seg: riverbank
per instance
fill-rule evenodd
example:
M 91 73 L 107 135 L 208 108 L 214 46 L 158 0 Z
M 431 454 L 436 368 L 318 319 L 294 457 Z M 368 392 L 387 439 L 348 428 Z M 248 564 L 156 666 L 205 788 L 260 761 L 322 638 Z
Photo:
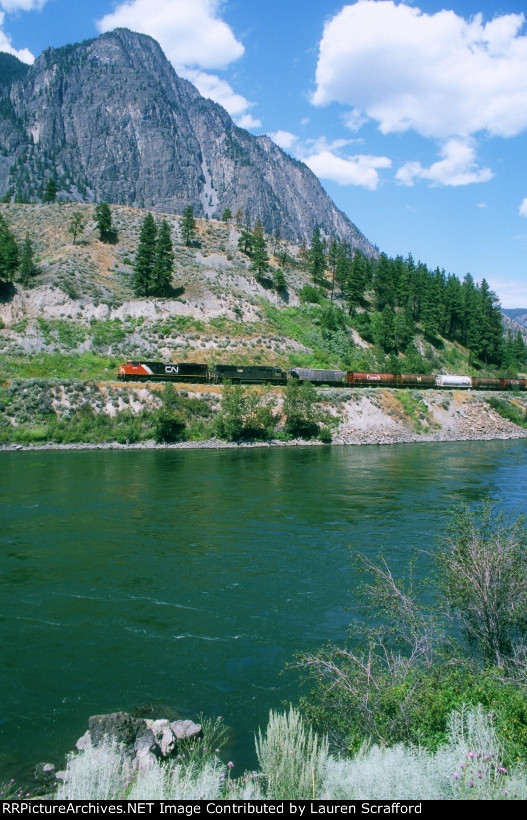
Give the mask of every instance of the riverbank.
M 527 430 L 500 415 L 489 403 L 493 394 L 456 391 L 435 391 L 423 393 L 389 390 L 376 390 L 347 392 L 330 390 L 321 395 L 320 408 L 332 422 L 332 445 L 383 445 L 407 443 L 502 440 L 527 438 Z M 159 444 L 153 439 L 136 442 L 59 443 L 51 442 L 25 443 L 7 443 L 0 446 L 0 451 L 25 450 L 106 450 L 225 449 L 312 446 L 329 446 L 317 440 L 294 439 L 290 441 L 276 440 L 238 443 L 212 439 Z M 527 410 L 527 395 L 506 396 L 506 401 L 525 414 Z M 200 396 L 198 390 L 193 395 Z

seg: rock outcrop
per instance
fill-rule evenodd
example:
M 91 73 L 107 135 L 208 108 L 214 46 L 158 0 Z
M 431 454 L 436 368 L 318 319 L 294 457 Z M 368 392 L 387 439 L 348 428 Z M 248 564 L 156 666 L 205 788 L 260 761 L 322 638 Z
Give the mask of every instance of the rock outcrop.
M 87 732 L 76 742 L 76 750 L 81 751 L 90 746 L 96 747 L 109 738 L 122 747 L 123 754 L 131 760 L 133 768 L 146 769 L 157 760 L 165 758 L 176 753 L 183 743 L 201 735 L 201 726 L 190 720 L 177 720 L 172 722 L 164 718 L 153 720 L 135 717 L 125 711 L 89 717 Z
M 92 40 L 58 49 L 47 49 L 27 71 L 16 71 L 11 59 L 8 75 L 0 90 L 0 197 L 8 190 L 20 198 L 34 201 L 41 198 L 46 182 L 52 175 L 57 181 L 60 199 L 119 203 L 166 213 L 180 213 L 190 204 L 197 216 L 221 216 L 225 208 L 245 213 L 251 222 L 260 219 L 266 231 L 298 243 L 309 242 L 315 226 L 371 256 L 378 253 L 346 215 L 339 211 L 307 166 L 291 158 L 265 136 L 256 137 L 236 126 L 222 106 L 202 97 L 192 84 L 178 76 L 154 39 L 122 28 Z

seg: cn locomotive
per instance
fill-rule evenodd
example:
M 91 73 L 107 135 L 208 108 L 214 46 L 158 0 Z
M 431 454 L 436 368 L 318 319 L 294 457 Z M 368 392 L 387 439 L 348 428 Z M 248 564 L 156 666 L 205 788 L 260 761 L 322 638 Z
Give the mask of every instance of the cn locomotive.
M 501 390 L 527 390 L 527 379 L 517 378 L 492 378 L 451 375 L 403 374 L 366 372 L 301 368 L 293 368 L 286 371 L 277 366 L 216 364 L 211 366 L 201 363 L 172 363 L 137 361 L 129 360 L 118 368 L 118 379 L 124 381 L 163 381 L 220 384 L 228 380 L 234 384 L 264 384 L 286 385 L 289 381 L 308 382 L 318 385 L 338 387 L 378 387 Z

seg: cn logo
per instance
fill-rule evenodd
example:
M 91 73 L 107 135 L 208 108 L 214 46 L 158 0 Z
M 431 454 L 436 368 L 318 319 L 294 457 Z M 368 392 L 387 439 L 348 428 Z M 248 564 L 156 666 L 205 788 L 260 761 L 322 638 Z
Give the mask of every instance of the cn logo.
M 174 365 L 174 366 L 167 365 L 166 367 L 165 365 L 165 373 L 170 374 L 176 374 L 180 371 L 179 370 L 178 366 Z

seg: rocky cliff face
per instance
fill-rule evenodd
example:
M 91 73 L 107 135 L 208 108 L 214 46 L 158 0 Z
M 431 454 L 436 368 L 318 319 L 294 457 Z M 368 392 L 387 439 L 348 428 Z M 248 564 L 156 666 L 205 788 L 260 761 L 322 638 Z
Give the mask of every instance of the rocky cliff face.
M 307 166 L 292 159 L 266 137 L 256 137 L 237 127 L 222 107 L 202 97 L 194 86 L 178 77 L 157 43 L 149 37 L 120 29 L 77 45 L 46 50 L 27 72 L 10 72 L 4 86 L 0 85 L 0 171 L 0 197 L 10 190 L 20 199 L 39 200 L 47 179 L 54 175 L 59 185 L 59 197 L 81 201 L 106 201 L 170 213 L 179 213 L 190 204 L 197 216 L 219 217 L 227 206 L 235 213 L 241 207 L 251 222 L 260 219 L 266 231 L 298 243 L 309 242 L 315 225 L 369 255 L 377 252 L 356 227 L 334 204 Z
M 509 327 L 515 330 L 519 329 L 525 335 L 527 332 L 527 308 L 516 308 L 514 309 L 503 309 L 502 312 L 506 321 L 504 326 Z

